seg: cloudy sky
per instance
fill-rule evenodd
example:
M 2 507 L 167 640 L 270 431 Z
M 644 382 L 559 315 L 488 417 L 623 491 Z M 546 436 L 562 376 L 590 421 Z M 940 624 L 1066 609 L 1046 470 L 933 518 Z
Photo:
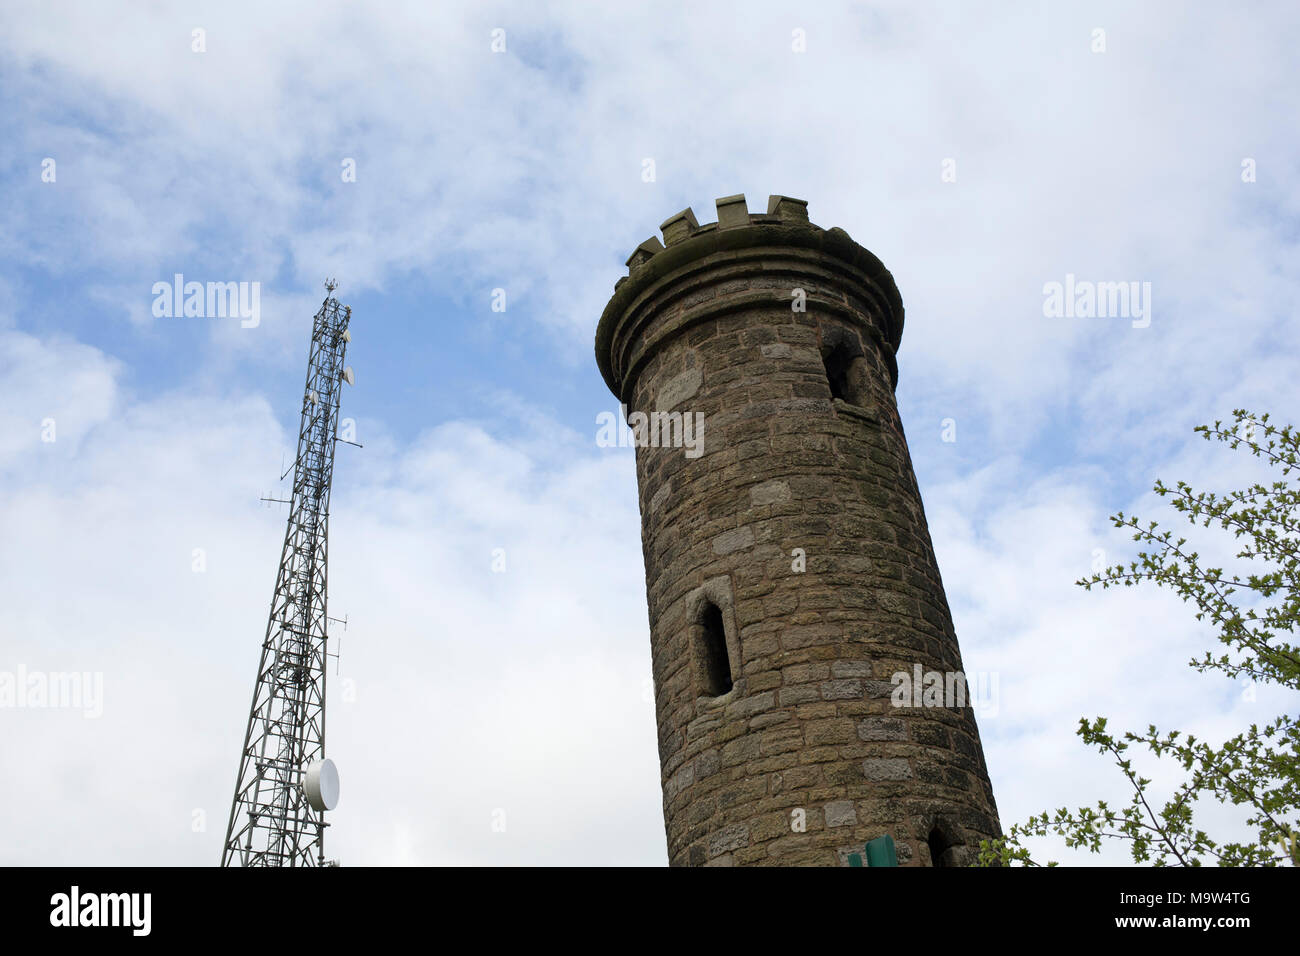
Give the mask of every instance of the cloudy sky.
M 1133 548 L 1106 520 L 1115 510 L 1160 516 L 1149 487 L 1157 477 L 1229 488 L 1246 472 L 1191 431 L 1244 405 L 1295 422 L 1296 281 L 1300 278 L 1300 86 L 1293 71 L 1300 16 L 1290 4 L 915 4 L 245 3 L 7 4 L 0 33 L 0 670 L 102 673 L 102 709 L 0 709 L 0 864 L 217 863 L 286 516 L 259 503 L 292 455 L 310 325 L 329 275 L 353 311 L 355 385 L 343 398 L 363 448 L 339 447 L 331 534 L 331 613 L 349 616 L 329 700 L 329 748 L 343 780 L 327 848 L 345 864 L 664 864 L 665 857 L 633 453 L 596 447 L 596 415 L 616 407 L 591 359 L 595 324 L 630 251 L 684 206 L 712 222 L 714 198 L 744 192 L 753 211 L 773 192 L 806 198 L 814 223 L 843 227 L 891 268 L 907 307 L 898 397 L 968 672 L 997 675 L 997 706 L 977 715 L 1004 826 L 1042 809 L 1126 795 L 1116 771 L 1073 736 L 1079 716 L 1109 715 L 1116 726 L 1176 725 L 1219 738 L 1295 703 L 1191 672 L 1184 662 L 1209 640 L 1176 598 L 1150 588 L 1087 594 L 1072 581 Z M 153 283 L 186 280 L 260 282 L 260 320 L 155 317 Z M 1151 283 L 1149 320 L 1045 316 L 1044 284 L 1077 280 Z

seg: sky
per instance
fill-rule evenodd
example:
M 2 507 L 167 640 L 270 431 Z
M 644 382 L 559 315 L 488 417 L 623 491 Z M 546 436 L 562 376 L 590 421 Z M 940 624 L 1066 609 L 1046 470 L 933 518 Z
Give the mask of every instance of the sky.
M 595 325 L 630 252 L 681 208 L 714 222 L 714 199 L 742 192 L 755 212 L 775 193 L 806 199 L 813 223 L 842 227 L 891 269 L 907 309 L 897 396 L 967 672 L 997 677 L 996 706 L 977 716 L 1003 826 L 1055 807 L 1127 797 L 1117 770 L 1073 736 L 1080 716 L 1109 715 L 1113 727 L 1179 726 L 1217 740 L 1296 706 L 1293 699 L 1186 668 L 1214 638 L 1173 595 L 1152 587 L 1088 593 L 1073 582 L 1136 549 L 1108 515 L 1166 516 L 1150 489 L 1157 477 L 1225 491 L 1255 473 L 1192 430 L 1243 407 L 1295 422 L 1296 283 L 1300 276 L 1299 12 L 1292 4 L 827 4 L 326 3 L 6 4 L 0 22 L 0 671 L 94 673 L 103 681 L 96 707 L 0 708 L 0 864 L 214 864 L 218 861 L 284 527 L 278 476 L 292 458 L 311 322 L 330 276 L 353 313 L 343 411 L 364 448 L 338 447 L 331 518 L 330 614 L 348 619 L 329 678 L 328 747 L 343 784 L 326 846 L 343 864 L 666 864 L 633 449 L 597 447 L 597 415 L 617 408 L 592 359 Z M 155 282 L 257 282 L 258 318 L 156 316 Z M 1046 315 L 1045 286 L 1068 279 L 1149 288 L 1145 318 Z M 1240 816 L 1210 806 L 1206 821 L 1238 834 Z

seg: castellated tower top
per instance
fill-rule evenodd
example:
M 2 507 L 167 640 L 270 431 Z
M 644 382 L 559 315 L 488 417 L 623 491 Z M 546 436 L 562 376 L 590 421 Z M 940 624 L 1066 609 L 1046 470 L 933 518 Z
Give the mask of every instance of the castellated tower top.
M 789 308 L 793 283 L 779 280 L 783 261 L 763 262 L 764 253 L 782 249 L 780 259 L 834 269 L 824 286 L 803 289 L 808 308 L 836 314 L 860 326 L 864 313 L 873 320 L 862 328 L 883 348 L 894 385 L 898 379 L 894 355 L 901 341 L 904 313 L 901 297 L 892 276 L 879 259 L 837 226 L 826 230 L 809 221 L 806 200 L 771 194 L 766 213 L 749 213 L 743 193 L 716 199 L 717 221 L 700 225 L 690 206 L 661 223 L 662 242 L 654 235 L 639 244 L 627 260 L 629 274 L 615 282 L 615 293 L 602 314 L 596 336 L 596 360 L 607 385 L 616 396 L 625 397 L 637 367 L 664 337 L 684 331 L 702 317 L 718 315 L 716 304 L 693 302 L 690 295 L 679 296 L 669 325 L 658 327 L 648 341 L 644 321 L 650 301 L 656 299 L 654 311 L 661 315 L 666 305 L 659 294 L 669 288 L 689 291 L 693 266 L 706 257 L 714 264 L 729 259 L 740 265 L 747 259 L 760 259 L 752 264 L 776 280 L 769 292 L 729 298 L 728 308 L 767 306 L 777 297 Z

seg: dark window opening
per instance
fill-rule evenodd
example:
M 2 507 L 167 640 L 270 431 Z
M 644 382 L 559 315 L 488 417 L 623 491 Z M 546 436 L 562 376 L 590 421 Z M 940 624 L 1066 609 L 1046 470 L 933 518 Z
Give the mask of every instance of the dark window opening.
M 867 394 L 866 383 L 867 371 L 865 359 L 860 355 L 854 355 L 845 344 L 839 344 L 823 357 L 823 360 L 832 399 L 840 399 L 849 404 L 864 407 L 867 403 Z
M 832 398 L 837 398 L 848 401 L 849 381 L 849 370 L 851 359 L 846 348 L 838 346 L 823 358 Z
M 931 830 L 927 840 L 931 859 L 931 865 L 935 867 L 950 867 L 955 865 L 953 858 L 953 850 L 952 845 L 937 826 Z
M 705 695 L 715 697 L 725 694 L 732 690 L 733 685 L 722 612 L 715 603 L 710 602 L 703 608 L 697 627 L 697 651 L 700 664 L 702 690 Z

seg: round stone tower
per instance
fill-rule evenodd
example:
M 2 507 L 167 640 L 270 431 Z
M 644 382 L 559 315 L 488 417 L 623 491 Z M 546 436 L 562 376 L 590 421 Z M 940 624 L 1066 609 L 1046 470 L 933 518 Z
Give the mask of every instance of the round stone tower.
M 669 859 L 673 865 L 843 865 L 872 838 L 892 836 L 900 865 L 959 865 L 971 861 L 980 840 L 1001 832 L 953 628 L 894 396 L 904 309 L 893 279 L 879 260 L 840 229 L 811 225 L 804 201 L 773 195 L 766 214 L 749 214 L 742 195 L 717 200 L 717 223 L 700 225 L 689 208 L 671 218 L 633 253 L 598 326 L 595 354 L 604 379 L 620 402 L 634 435 Z

